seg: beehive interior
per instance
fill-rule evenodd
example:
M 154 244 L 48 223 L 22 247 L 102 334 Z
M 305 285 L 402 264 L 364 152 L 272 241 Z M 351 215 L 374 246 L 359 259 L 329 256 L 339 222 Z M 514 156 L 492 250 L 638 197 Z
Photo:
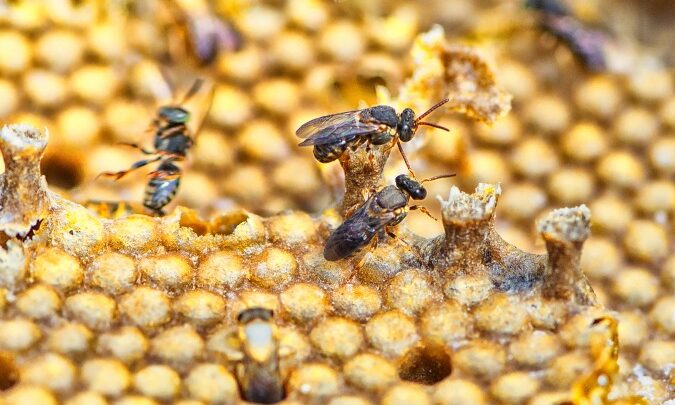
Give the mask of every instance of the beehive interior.
M 0 387 L 6 404 L 57 403 L 238 403 L 242 390 L 231 340 L 241 309 L 258 306 L 273 309 L 279 349 L 279 368 L 287 403 L 382 404 L 581 403 L 600 397 L 616 403 L 662 403 L 675 397 L 675 241 L 675 101 L 670 40 L 657 8 L 605 1 L 566 2 L 584 25 L 604 27 L 611 39 L 608 70 L 591 73 L 564 45 L 537 27 L 538 14 L 518 2 L 253 0 L 208 2 L 211 12 L 241 32 L 242 49 L 220 51 L 213 62 L 199 66 L 188 55 L 169 50 L 179 33 L 174 14 L 159 1 L 124 2 L 16 0 L 0 7 L 0 117 L 7 125 L 0 136 L 3 164 L 0 226 L 5 234 L 0 252 Z M 419 178 L 456 171 L 456 178 L 426 183 L 430 196 L 424 203 L 439 222 L 413 211 L 397 229 L 400 240 L 384 240 L 362 258 L 330 263 L 322 257 L 323 243 L 348 209 L 363 202 L 363 190 L 388 184 L 406 169 L 397 151 L 354 151 L 345 175 L 339 163 L 316 164 L 310 148 L 298 148 L 294 130 L 310 118 L 380 103 L 423 111 L 447 95 L 453 102 L 429 118 L 450 128 L 450 133 L 424 127 L 405 148 Z M 100 172 L 126 169 L 142 155 L 119 142 L 152 143 L 152 134 L 145 131 L 168 92 L 158 66 L 168 67 L 181 94 L 198 75 L 215 85 L 210 107 L 201 93 L 185 107 L 206 120 L 185 163 L 179 194 L 162 218 L 146 216 L 140 207 L 147 178 L 142 170 L 119 182 L 95 178 Z M 207 2 L 175 1 L 196 14 Z M 619 344 L 618 357 L 613 355 L 615 327 Z

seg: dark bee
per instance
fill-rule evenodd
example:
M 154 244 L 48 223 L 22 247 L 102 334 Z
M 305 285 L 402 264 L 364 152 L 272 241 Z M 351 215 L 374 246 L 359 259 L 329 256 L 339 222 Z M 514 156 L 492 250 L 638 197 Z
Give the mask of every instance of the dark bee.
M 391 228 L 400 223 L 406 216 L 409 210 L 417 209 L 429 214 L 424 207 L 415 205 L 409 206 L 410 199 L 419 200 L 426 198 L 427 192 L 421 183 L 441 178 L 451 177 L 455 174 L 432 177 L 420 182 L 406 175 L 398 175 L 395 180 L 395 185 L 386 186 L 366 200 L 361 206 L 332 233 L 326 243 L 324 250 L 324 259 L 331 261 L 340 260 L 351 256 L 370 244 L 375 237 L 382 238 L 386 234 L 394 238 Z
M 211 8 L 208 3 L 193 2 L 188 6 L 176 0 L 170 0 L 168 3 L 175 19 L 175 23 L 169 37 L 170 50 L 174 59 L 179 62 L 188 59 L 196 61 L 200 65 L 207 65 L 213 62 L 221 51 L 235 51 L 240 50 L 243 44 L 242 36 L 232 25 L 217 15 Z
M 181 106 L 200 89 L 203 84 L 203 80 L 197 78 L 180 103 L 163 106 L 159 108 L 158 113 L 151 126 L 155 134 L 154 139 L 154 150 L 147 150 L 136 144 L 124 144 L 140 150 L 144 155 L 155 155 L 150 158 L 138 161 L 126 170 L 115 172 L 103 172 L 98 176 L 107 176 L 118 180 L 133 171 L 152 163 L 161 162 L 156 170 L 150 173 L 150 179 L 146 186 L 143 206 L 157 215 L 164 215 L 163 207 L 172 201 L 175 196 L 180 183 L 181 169 L 176 163 L 184 160 L 193 143 L 193 135 L 187 125 L 191 117 L 190 113 Z
M 172 201 L 176 194 L 179 186 L 181 173 L 179 168 L 172 159 L 168 159 L 161 162 L 157 170 L 150 174 L 150 179 L 147 184 L 144 196 L 144 206 L 156 213 L 162 213 L 162 208 Z
M 604 48 L 608 38 L 600 31 L 591 29 L 585 26 L 575 18 L 564 4 L 557 0 L 526 0 L 525 6 L 540 12 L 539 23 L 542 30 L 547 32 L 566 45 L 570 52 L 591 71 L 602 71 L 606 69 L 605 52 Z
M 142 207 L 131 204 L 127 202 L 116 201 L 89 200 L 83 203 L 84 207 L 96 213 L 100 217 L 114 219 L 123 217 L 142 212 Z
M 606 36 L 600 31 L 587 28 L 574 18 L 569 16 L 544 16 L 542 23 L 542 27 L 560 41 L 564 43 L 576 58 L 584 64 L 589 70 L 598 72 L 606 69 L 605 53 L 604 49 L 606 42 Z
M 243 358 L 237 366 L 237 375 L 243 398 L 247 401 L 259 403 L 275 403 L 281 401 L 284 396 L 284 388 L 279 366 L 278 343 L 276 333 L 276 327 L 273 321 L 273 311 L 265 308 L 253 307 L 241 311 L 237 318 L 239 324 L 238 329 L 239 340 L 242 345 Z
M 559 0 L 525 0 L 525 7 L 530 8 L 549 15 L 554 15 L 561 16 L 570 15 L 570 12 L 568 8 L 564 3 Z
M 408 142 L 413 138 L 419 125 L 427 125 L 448 131 L 448 129 L 436 124 L 420 121 L 426 116 L 450 100 L 446 99 L 433 106 L 417 118 L 413 110 L 409 108 L 404 109 L 399 116 L 391 106 L 382 105 L 320 117 L 307 122 L 297 129 L 296 135 L 301 138 L 307 138 L 298 146 L 314 146 L 313 152 L 316 159 L 321 162 L 326 163 L 340 158 L 348 148 L 354 150 L 363 144 L 374 145 L 382 145 L 396 143 L 409 169 L 409 164 L 399 141 Z

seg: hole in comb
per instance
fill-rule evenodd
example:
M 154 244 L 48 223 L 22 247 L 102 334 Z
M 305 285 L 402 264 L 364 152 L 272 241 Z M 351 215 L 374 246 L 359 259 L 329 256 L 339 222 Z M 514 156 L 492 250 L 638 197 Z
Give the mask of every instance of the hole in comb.
M 247 220 L 249 216 L 245 211 L 241 210 L 235 210 L 218 216 L 211 221 L 211 232 L 215 234 L 228 235 L 233 233 L 236 227 Z
M 442 346 L 437 344 L 427 343 L 409 350 L 403 358 L 399 366 L 399 377 L 403 380 L 428 385 L 436 384 L 451 374 L 452 369 L 450 356 L 447 350 Z
M 50 156 L 45 156 L 41 163 L 41 171 L 45 176 L 49 185 L 64 189 L 70 189 L 80 184 L 83 179 L 83 173 L 81 172 L 78 160 L 74 159 L 68 159 L 52 155 Z
M 198 236 L 202 236 L 209 233 L 209 223 L 200 218 L 197 213 L 193 210 L 186 209 L 181 212 L 179 223 L 180 227 L 187 227 L 193 230 Z
M 19 379 L 19 371 L 14 359 L 14 357 L 11 353 L 4 351 L 0 351 L 0 390 L 3 391 L 9 389 L 17 383 Z

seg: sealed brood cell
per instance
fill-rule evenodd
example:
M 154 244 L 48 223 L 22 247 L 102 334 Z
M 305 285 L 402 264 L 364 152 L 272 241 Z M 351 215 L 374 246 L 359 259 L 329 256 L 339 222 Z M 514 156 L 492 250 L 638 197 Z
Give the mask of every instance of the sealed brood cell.
M 668 320 L 672 246 L 669 193 L 661 184 L 672 172 L 672 81 L 654 58 L 654 70 L 630 72 L 624 77 L 609 73 L 594 75 L 581 72 L 559 45 L 554 51 L 539 33 L 521 26 L 520 10 L 489 10 L 481 5 L 407 5 L 390 12 L 377 1 L 367 10 L 359 6 L 293 0 L 245 13 L 247 43 L 242 51 L 221 55 L 206 74 L 219 76 L 220 88 L 228 90 L 207 125 L 212 137 L 226 142 L 204 142 L 211 155 L 194 148 L 194 182 L 185 185 L 185 203 L 198 205 L 218 194 L 217 210 L 233 203 L 220 198 L 224 193 L 251 211 L 272 213 L 298 206 L 315 211 L 333 201 L 323 187 L 326 173 L 316 171 L 311 182 L 293 174 L 314 168 L 310 157 L 294 150 L 292 132 L 304 119 L 357 107 L 360 100 L 377 101 L 371 90 L 375 82 L 394 90 L 407 67 L 400 52 L 416 24 L 422 29 L 430 22 L 445 21 L 453 36 L 470 31 L 476 41 L 498 32 L 487 58 L 494 58 L 496 80 L 514 95 L 513 111 L 505 123 L 485 133 L 453 116 L 452 134 L 428 133 L 426 146 L 412 159 L 421 176 L 459 170 L 462 190 L 473 189 L 477 182 L 504 181 L 496 225 L 502 236 L 530 250 L 545 251 L 532 225 L 535 217 L 560 204 L 587 203 L 592 211 L 593 232 L 580 259 L 600 302 L 620 312 L 622 378 L 610 399 L 638 393 L 656 403 L 671 396 L 667 364 L 672 361 L 672 335 Z M 58 211 L 50 227 L 56 249 L 79 262 L 80 270 L 59 285 L 31 282 L 33 260 L 47 251 L 25 252 L 24 244 L 11 239 L 0 254 L 3 316 L 28 338 L 21 347 L 53 352 L 73 359 L 88 358 L 90 351 L 131 364 L 146 358 L 154 331 L 176 323 L 193 325 L 204 341 L 218 324 L 229 322 L 243 305 L 267 305 L 281 311 L 280 323 L 290 322 L 292 332 L 308 341 L 309 331 L 289 319 L 276 294 L 302 283 L 317 283 L 330 303 L 323 319 L 344 317 L 361 324 L 380 312 L 399 310 L 417 319 L 420 342 L 439 339 L 449 345 L 475 333 L 511 333 L 509 323 L 490 326 L 495 303 L 504 303 L 522 325 L 522 311 L 502 294 L 504 286 L 529 285 L 531 269 L 520 269 L 515 279 L 497 271 L 500 288 L 486 274 L 464 275 L 445 282 L 440 289 L 433 281 L 420 284 L 426 294 L 407 296 L 405 275 L 427 273 L 410 251 L 396 266 L 377 266 L 378 258 L 396 258 L 403 246 L 381 244 L 361 270 L 321 260 L 324 224 L 303 251 L 302 239 L 274 228 L 274 240 L 262 236 L 269 231 L 259 216 L 238 213 L 206 224 L 181 215 L 158 224 L 160 243 L 150 246 L 115 236 L 116 226 L 84 210 L 71 208 Z M 132 151 L 107 145 L 115 154 L 83 154 L 75 137 L 95 142 L 138 141 L 156 106 L 142 86 L 150 76 L 129 77 L 110 67 L 132 47 L 147 64 L 165 48 L 163 37 L 164 12 L 143 20 L 134 15 L 128 18 L 130 35 L 108 40 L 105 33 L 120 32 L 113 19 L 97 26 L 92 5 L 41 5 L 12 1 L 2 29 L 10 56 L 1 60 L 4 83 L 0 114 L 10 122 L 30 122 L 49 127 L 53 139 L 48 150 L 63 175 L 71 176 L 76 163 L 85 160 L 82 171 L 89 179 L 103 170 L 117 170 L 136 160 Z M 386 403 L 518 401 L 530 394 L 532 401 L 566 400 L 556 376 L 576 376 L 592 364 L 584 354 L 569 357 L 557 329 L 569 307 L 529 299 L 527 324 L 537 326 L 511 339 L 541 345 L 542 358 L 532 358 L 513 342 L 508 350 L 521 367 L 549 367 L 558 356 L 563 358 L 543 383 L 522 378 L 522 370 L 507 371 L 492 385 L 463 376 L 442 381 L 434 391 L 415 385 L 389 382 L 373 392 L 338 397 L 364 404 L 380 396 Z M 179 253 L 191 263 L 192 280 L 167 292 L 158 284 L 146 286 L 161 293 L 157 326 L 133 328 L 128 339 L 98 347 L 97 338 L 124 331 L 136 306 L 121 307 L 120 302 L 150 280 L 137 266 L 141 258 Z M 258 281 L 251 281 L 250 259 L 271 245 L 292 253 L 298 265 L 292 280 L 272 293 L 260 292 Z M 240 133 L 254 130 L 259 122 L 273 122 L 293 157 L 271 166 L 240 145 Z M 102 401 L 100 393 L 59 394 L 38 387 L 39 379 L 8 394 L 7 400 L 52 401 L 64 399 Z M 69 296 L 94 292 L 117 302 L 117 316 L 108 309 L 93 319 L 76 304 L 64 305 Z M 122 185 L 100 184 L 86 196 L 141 201 L 142 175 Z M 553 165 L 541 175 L 512 155 L 531 139 L 543 139 L 532 151 L 548 150 Z M 132 403 L 164 398 L 131 382 L 118 400 Z M 274 104 L 269 88 L 289 88 L 291 100 L 303 100 L 297 108 Z M 120 254 L 121 274 L 107 274 L 97 258 Z M 302 43 L 306 58 L 279 55 L 289 42 Z M 524 182 L 530 195 L 509 203 L 514 181 Z M 121 98 L 138 103 L 134 112 L 112 112 Z M 326 40 L 336 32 L 349 33 L 343 49 Z M 35 92 L 34 84 L 47 71 L 48 91 L 43 95 Z M 378 363 L 390 378 L 398 365 L 390 358 Z M 436 99 L 410 97 L 416 109 L 424 109 Z M 334 62 L 357 53 L 363 61 L 359 66 Z M 64 107 L 50 107 L 50 94 L 65 95 Z M 98 331 L 99 319 L 115 319 L 110 332 Z M 423 224 L 423 232 L 439 233 L 427 224 L 409 216 L 407 225 Z M 260 21 L 272 22 L 264 35 L 255 33 Z M 234 164 L 227 166 L 214 165 L 213 153 Z M 226 298 L 224 318 L 217 301 L 209 293 Z M 479 311 L 480 329 L 466 309 Z M 208 400 L 192 385 L 188 395 Z M 207 258 L 220 255 L 227 259 L 207 265 Z M 603 266 L 585 253 L 608 258 Z M 73 130 L 72 117 L 81 117 L 83 125 Z M 194 238 L 212 231 L 226 237 Z M 320 222 L 334 226 L 335 219 L 327 214 Z M 344 370 L 339 363 L 330 366 L 340 377 Z M 98 89 L 96 78 L 112 78 Z M 40 25 L 48 19 L 53 26 L 43 31 Z M 53 73 L 66 78 L 65 90 Z M 102 160 L 110 160 L 114 167 L 100 167 Z M 133 377 L 141 366 L 128 366 Z M 277 55 L 272 63 L 263 57 L 267 54 Z M 60 324 L 42 328 L 56 318 Z M 197 285 L 197 296 L 187 295 Z

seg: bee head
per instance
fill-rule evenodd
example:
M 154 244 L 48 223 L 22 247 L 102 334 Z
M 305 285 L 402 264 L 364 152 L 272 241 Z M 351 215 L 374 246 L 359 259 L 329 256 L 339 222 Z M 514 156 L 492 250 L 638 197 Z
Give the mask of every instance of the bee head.
M 189 119 L 190 115 L 188 111 L 180 107 L 170 106 L 164 106 L 160 108 L 158 113 L 161 118 L 171 123 L 177 123 L 175 124 L 186 123 Z
M 408 107 L 401 112 L 398 124 L 397 130 L 399 137 L 402 142 L 407 142 L 411 140 L 415 133 L 417 125 L 415 119 L 415 114 L 413 110 Z
M 405 175 L 400 175 L 395 178 L 395 183 L 398 188 L 409 195 L 412 199 L 417 200 L 422 200 L 427 197 L 427 192 L 420 182 Z
M 237 321 L 242 324 L 246 324 L 254 320 L 259 319 L 264 321 L 268 321 L 272 319 L 273 315 L 273 311 L 269 309 L 260 307 L 253 307 L 242 310 L 237 317 Z

